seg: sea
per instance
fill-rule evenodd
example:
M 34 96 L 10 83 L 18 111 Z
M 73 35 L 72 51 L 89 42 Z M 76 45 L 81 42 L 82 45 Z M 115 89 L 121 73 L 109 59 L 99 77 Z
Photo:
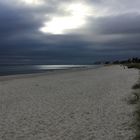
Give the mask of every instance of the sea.
M 78 69 L 85 68 L 97 68 L 101 66 L 102 65 L 0 65 L 0 76 L 14 75 L 21 74 L 25 74 L 40 73 L 51 71 L 64 70 L 72 69 L 76 68 L 76 69 L 80 68 Z

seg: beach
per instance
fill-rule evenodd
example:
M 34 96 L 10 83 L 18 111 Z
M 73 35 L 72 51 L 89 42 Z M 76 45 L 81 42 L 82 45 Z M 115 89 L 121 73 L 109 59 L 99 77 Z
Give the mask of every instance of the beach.
M 135 135 L 135 129 L 131 125 L 134 118 L 133 114 L 135 107 L 128 104 L 127 101 L 128 97 L 132 95 L 132 86 L 138 81 L 138 70 L 134 69 L 125 69 L 118 65 L 114 66 L 108 66 L 95 69 L 90 69 L 61 72 L 57 72 L 48 74 L 39 74 L 11 76 L 6 76 L 0 77 L 0 140 L 131 140 Z

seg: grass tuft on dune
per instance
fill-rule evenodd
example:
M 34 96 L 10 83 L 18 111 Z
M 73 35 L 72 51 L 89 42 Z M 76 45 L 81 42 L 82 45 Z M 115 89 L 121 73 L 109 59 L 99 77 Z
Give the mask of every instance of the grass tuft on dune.
M 140 69 L 140 63 L 130 63 L 125 65 L 129 68 L 135 68 Z
M 136 98 L 131 98 L 129 101 L 130 104 L 136 104 L 136 113 L 135 111 L 136 119 L 135 125 L 136 127 L 136 135 L 134 139 L 135 140 L 140 140 L 140 80 L 138 80 L 138 82 L 131 88 L 136 92 L 133 92 L 133 94 L 135 97 Z M 125 65 L 129 68 L 133 68 L 140 69 L 140 63 L 129 63 L 131 64 L 127 64 Z

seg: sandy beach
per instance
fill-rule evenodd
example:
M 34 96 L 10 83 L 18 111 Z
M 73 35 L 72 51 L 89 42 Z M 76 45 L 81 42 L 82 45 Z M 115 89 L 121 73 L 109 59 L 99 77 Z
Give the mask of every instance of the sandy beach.
M 10 78 L 6 77 L 0 78 L 0 140 L 131 140 L 135 135 L 135 130 L 130 126 L 134 118 L 133 114 L 134 110 L 134 106 L 129 105 L 126 100 L 131 94 L 132 90 L 131 87 L 138 81 L 138 70 L 132 69 L 123 69 L 123 67 L 117 66 L 110 66 L 94 69 L 63 72 L 65 73 L 38 74 L 22 76 L 15 76 Z

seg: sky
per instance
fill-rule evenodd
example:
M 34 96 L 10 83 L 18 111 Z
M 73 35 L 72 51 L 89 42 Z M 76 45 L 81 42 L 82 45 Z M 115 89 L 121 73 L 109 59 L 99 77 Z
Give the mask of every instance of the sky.
M 126 59 L 130 57 L 140 57 L 140 0 L 72 0 L 0 0 L 0 64 L 91 64 L 97 61 L 102 61 L 122 59 Z

